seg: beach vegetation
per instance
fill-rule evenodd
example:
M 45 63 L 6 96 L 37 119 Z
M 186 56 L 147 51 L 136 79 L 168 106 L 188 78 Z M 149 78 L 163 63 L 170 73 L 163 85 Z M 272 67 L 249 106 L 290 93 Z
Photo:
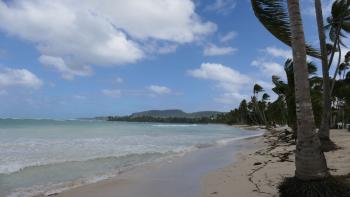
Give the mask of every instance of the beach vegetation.
M 331 96 L 337 80 L 334 76 L 330 88 L 329 93 L 318 91 L 311 91 L 315 89 L 323 90 L 325 81 L 324 78 L 328 78 L 327 73 L 323 72 L 323 80 L 316 77 L 310 77 L 310 69 L 308 69 L 306 58 L 307 54 L 322 59 L 324 72 L 326 65 L 329 71 L 335 53 L 338 52 L 339 58 L 336 66 L 335 75 L 339 72 L 341 53 L 341 30 L 347 31 L 348 24 L 346 23 L 349 12 L 349 1 L 345 0 L 338 0 L 333 4 L 332 15 L 328 20 L 329 25 L 325 26 L 330 29 L 330 40 L 334 43 L 331 52 L 330 63 L 327 66 L 325 49 L 326 46 L 322 24 L 318 23 L 319 27 L 318 30 L 322 31 L 319 35 L 321 42 L 322 53 L 321 54 L 306 44 L 305 39 L 300 7 L 299 0 L 276 1 L 256 0 L 252 0 L 252 6 L 256 16 L 266 29 L 277 38 L 292 48 L 293 54 L 293 60 L 292 73 L 289 77 L 294 77 L 294 92 L 297 135 L 297 141 L 295 155 L 295 177 L 287 178 L 279 185 L 280 196 L 306 196 L 310 197 L 333 196 L 349 196 L 349 192 L 345 185 L 332 178 L 328 170 L 326 159 L 323 152 L 320 138 L 323 136 L 317 132 L 316 127 L 318 123 L 317 119 L 314 115 L 320 113 L 314 112 L 319 110 L 323 111 L 327 110 L 327 100 Z M 323 19 L 320 13 L 321 1 L 315 1 L 318 22 Z M 322 113 L 322 128 L 326 122 L 330 122 L 326 113 Z M 282 82 L 275 77 L 277 84 Z M 325 108 L 322 110 L 322 101 Z M 345 64 L 340 68 L 346 68 Z

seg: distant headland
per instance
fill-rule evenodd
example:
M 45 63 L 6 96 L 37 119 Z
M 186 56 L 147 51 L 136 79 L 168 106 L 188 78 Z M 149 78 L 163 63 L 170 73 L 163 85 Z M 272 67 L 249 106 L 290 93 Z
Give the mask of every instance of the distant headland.
M 130 115 L 124 116 L 102 116 L 95 118 L 100 120 L 115 121 L 139 122 L 153 122 L 176 123 L 223 123 L 220 117 L 224 117 L 227 112 L 211 111 L 202 111 L 187 113 L 182 110 L 178 109 L 168 109 L 166 110 L 152 110 L 137 112 Z

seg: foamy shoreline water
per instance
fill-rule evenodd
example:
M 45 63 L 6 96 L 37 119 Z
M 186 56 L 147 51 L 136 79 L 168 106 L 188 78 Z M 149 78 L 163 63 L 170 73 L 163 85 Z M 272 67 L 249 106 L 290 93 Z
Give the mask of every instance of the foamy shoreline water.
M 29 120 L 6 120 L 17 122 L 12 125 L 8 122 L 0 125 L 0 183 L 0 196 L 12 194 L 11 196 L 25 196 L 30 193 L 41 191 L 47 194 L 58 192 L 62 190 L 98 181 L 118 175 L 121 171 L 129 169 L 139 165 L 179 156 L 191 151 L 212 146 L 221 145 L 237 140 L 261 135 L 261 133 L 244 131 L 224 125 L 203 125 L 136 123 L 95 122 L 73 121 L 36 120 L 33 122 Z M 32 178 L 32 173 L 38 178 Z

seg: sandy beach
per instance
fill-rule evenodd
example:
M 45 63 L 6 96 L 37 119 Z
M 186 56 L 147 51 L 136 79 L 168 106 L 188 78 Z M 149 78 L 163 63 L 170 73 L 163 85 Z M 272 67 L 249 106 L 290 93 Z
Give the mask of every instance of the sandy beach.
M 294 172 L 294 156 L 293 151 L 296 146 L 287 139 L 292 135 L 284 132 L 284 127 L 276 131 L 268 131 L 264 136 L 238 141 L 227 146 L 206 148 L 169 161 L 138 168 L 114 178 L 91 184 L 80 187 L 57 194 L 49 195 L 60 197 L 97 197 L 95 196 L 108 197 L 116 196 L 125 197 L 192 197 L 196 196 L 211 197 L 228 197 L 237 196 L 252 197 L 277 196 L 276 187 L 283 177 L 293 176 Z M 333 130 L 331 136 L 340 149 L 326 154 L 330 170 L 333 175 L 346 175 L 350 173 L 350 133 L 344 130 Z M 232 153 L 232 149 L 240 150 Z
M 237 140 L 222 146 L 215 146 L 203 148 L 186 154 L 180 157 L 172 158 L 166 161 L 158 162 L 136 168 L 110 179 L 87 185 L 63 192 L 54 196 L 65 197 L 94 197 L 98 196 L 105 197 L 112 197 L 116 196 L 127 197 L 187 197 L 200 197 L 203 190 L 202 180 L 205 175 L 211 172 L 229 165 L 234 162 L 236 153 L 242 150 L 254 148 L 255 142 L 259 141 L 259 137 L 252 137 L 247 139 Z
M 255 142 L 256 146 L 255 148 L 241 152 L 237 156 L 237 162 L 231 165 L 208 174 L 203 181 L 204 188 L 203 193 L 203 197 L 230 197 L 234 196 L 255 197 L 265 197 L 278 196 L 276 187 L 283 178 L 294 175 L 294 153 L 295 145 L 289 143 L 285 143 L 283 139 L 284 135 L 277 137 L 282 129 L 274 133 L 266 135 Z M 331 130 L 331 139 L 341 148 L 335 151 L 325 153 L 328 162 L 328 166 L 332 175 L 348 175 L 350 172 L 350 133 L 345 130 Z

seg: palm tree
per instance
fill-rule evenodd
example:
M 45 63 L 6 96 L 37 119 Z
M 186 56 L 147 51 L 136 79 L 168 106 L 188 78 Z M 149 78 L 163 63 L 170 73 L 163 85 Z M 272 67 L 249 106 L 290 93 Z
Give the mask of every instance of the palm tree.
M 336 0 L 333 5 L 332 10 L 332 16 L 327 19 L 329 24 L 326 27 L 330 29 L 330 39 L 334 42 L 333 46 L 326 45 L 328 50 L 330 47 L 330 59 L 327 64 L 327 71 L 325 65 L 325 58 L 323 38 L 320 36 L 321 51 L 321 55 L 317 50 L 306 44 L 306 51 L 308 55 L 322 59 L 324 91 L 323 98 L 324 110 L 324 114 L 322 114 L 322 123 L 320 131 L 320 137 L 323 139 L 329 139 L 329 123 L 330 115 L 329 113 L 331 104 L 330 99 L 332 92 L 332 88 L 329 90 L 329 69 L 332 64 L 335 52 L 339 52 L 341 54 L 340 44 L 342 43 L 340 37 L 342 34 L 341 30 L 348 32 L 350 32 L 350 20 L 348 8 L 349 4 L 349 0 Z M 278 39 L 289 46 L 291 46 L 291 37 L 290 22 L 285 4 L 287 0 L 251 0 L 253 9 L 256 16 L 268 31 Z M 317 17 L 319 33 L 324 35 L 323 24 L 323 19 L 320 7 L 321 5 L 319 0 L 315 0 L 316 13 Z M 338 60 L 338 65 L 336 68 L 335 77 L 339 66 L 340 58 Z M 322 140 L 322 142 L 331 142 L 328 140 Z M 334 87 L 334 82 L 331 86 Z
M 323 17 L 321 1 L 319 0 L 315 0 L 315 6 L 317 22 L 319 38 L 320 43 L 321 55 L 322 68 L 323 80 L 323 105 L 321 125 L 320 124 L 319 134 L 320 140 L 323 141 L 322 145 L 328 144 L 333 146 L 327 146 L 330 147 L 334 147 L 334 144 L 331 143 L 330 138 L 330 130 L 329 126 L 330 118 L 331 104 L 330 95 L 331 97 L 330 90 L 329 72 L 328 57 L 328 53 L 327 49 L 326 38 L 324 30 Z
M 247 124 L 248 122 L 248 105 L 246 100 L 244 99 L 243 99 L 240 104 L 239 106 L 240 118 L 240 124 Z
M 338 73 L 340 78 L 340 79 L 344 80 L 346 76 L 346 72 L 348 68 L 349 70 L 350 65 L 348 63 L 344 62 L 341 64 L 340 64 Z
M 296 160 L 296 168 L 295 175 L 298 179 L 307 180 L 323 179 L 329 175 L 325 158 L 320 146 L 320 142 L 316 132 L 312 107 L 308 77 L 308 70 L 306 60 L 306 50 L 304 34 L 300 10 L 299 4 L 299 0 L 288 0 L 288 8 L 290 21 L 292 38 L 291 41 L 293 53 L 293 60 L 294 64 L 293 68 L 294 72 L 295 92 L 296 105 L 297 125 L 298 134 L 297 135 Z
M 288 108 L 288 124 L 293 130 L 293 131 L 297 132 L 296 117 L 296 111 L 295 94 L 294 75 L 293 65 L 293 61 L 290 59 L 289 59 L 285 62 L 284 69 L 287 77 L 287 81 L 286 100 Z
M 315 4 L 317 19 L 319 34 L 322 57 L 323 85 L 323 92 L 324 90 L 323 99 L 323 113 L 321 125 L 319 132 L 319 135 L 324 147 L 328 150 L 334 149 L 336 147 L 334 143 L 330 141 L 330 137 L 329 127 L 331 108 L 331 97 L 333 93 L 334 88 L 337 74 L 341 68 L 341 53 L 342 51 L 340 45 L 344 45 L 341 39 L 344 35 L 343 31 L 350 33 L 350 14 L 349 10 L 350 2 L 347 0 L 337 0 L 333 3 L 332 8 L 331 16 L 327 18 L 328 26 L 327 24 L 326 29 L 329 29 L 329 37 L 333 44 L 331 47 L 330 57 L 328 62 L 328 55 L 325 42 L 325 38 L 323 24 L 323 18 L 322 13 L 321 4 L 320 0 L 315 0 Z M 334 73 L 331 86 L 330 85 L 329 74 L 329 70 L 333 62 L 334 56 L 337 51 L 338 53 L 338 62 L 336 65 L 335 73 Z M 327 68 L 325 65 L 325 56 L 327 56 Z
M 292 128 L 295 132 L 297 131 L 296 118 L 295 92 L 294 73 L 293 64 L 294 66 L 292 59 L 287 59 L 284 65 L 284 69 L 286 74 L 287 79 L 287 83 L 284 83 L 279 77 L 273 76 L 272 79 L 273 83 L 277 86 L 272 90 L 279 95 L 283 94 L 286 101 L 288 114 L 288 126 Z M 309 75 L 313 75 L 317 70 L 316 66 L 311 62 L 307 62 L 308 70 Z
M 289 30 L 290 34 L 283 38 L 290 38 L 290 43 L 292 47 L 294 64 L 293 68 L 295 91 L 297 126 L 297 142 L 295 154 L 295 177 L 285 179 L 279 186 L 280 197 L 299 197 L 308 196 L 323 197 L 346 196 L 347 191 L 346 187 L 333 179 L 329 178 L 329 174 L 325 157 L 321 149 L 320 141 L 316 131 L 310 93 L 310 87 L 308 77 L 308 70 L 306 62 L 306 54 L 310 52 L 307 47 L 305 41 L 303 27 L 300 10 L 299 0 L 287 0 L 287 5 L 289 17 L 285 15 L 285 12 L 278 12 L 279 15 L 272 17 L 273 22 L 282 17 L 282 22 L 288 26 L 285 30 Z M 271 6 L 278 5 L 278 11 L 284 10 L 283 0 L 252 0 L 254 9 L 254 3 L 260 2 L 270 5 L 270 7 L 262 6 L 260 11 L 264 12 L 275 13 Z M 267 19 L 263 13 L 260 17 Z M 253 10 L 257 13 L 256 9 Z M 265 27 L 267 26 L 263 23 Z
M 259 93 L 264 92 L 264 90 L 259 84 L 255 84 L 253 88 L 253 93 L 254 95 L 252 100 L 255 105 L 256 110 L 259 114 L 260 117 L 264 123 L 266 127 L 268 127 L 268 123 L 264 112 L 264 109 L 261 109 L 259 106 L 258 95 Z
M 262 100 L 263 102 L 267 102 L 270 98 L 270 96 L 266 93 L 264 93 L 262 97 Z
M 259 93 L 264 91 L 264 90 L 259 84 L 255 84 L 253 88 L 254 97 L 255 95 L 256 97 Z
M 290 122 L 291 116 L 289 110 L 294 108 L 290 106 L 290 97 L 288 93 L 289 91 L 288 83 L 287 85 L 279 76 L 274 76 L 276 75 L 272 76 L 272 83 L 276 86 L 272 88 L 272 90 L 273 92 L 278 95 L 278 97 L 276 101 L 273 103 L 278 103 L 279 107 L 280 108 L 282 113 L 278 114 L 281 115 L 282 115 L 285 121 L 284 124 L 286 124 L 290 127 L 295 131 L 296 131 L 296 128 L 293 127 L 291 121 Z M 292 106 L 295 106 L 295 102 L 294 105 Z
M 251 0 L 254 12 L 257 17 L 267 30 L 272 34 L 278 39 L 289 46 L 291 46 L 291 35 L 290 22 L 287 9 L 286 11 L 286 0 L 282 1 L 272 0 Z M 324 78 L 325 92 L 323 100 L 325 107 L 326 105 L 330 107 L 330 99 L 329 88 L 329 82 L 328 71 L 328 63 L 327 50 L 321 50 L 321 54 L 315 49 L 310 46 L 311 45 L 306 45 L 306 50 L 308 55 L 322 59 L 323 61 Z M 291 123 L 295 122 L 295 109 L 288 107 L 290 120 L 288 125 L 290 125 L 295 132 L 296 129 L 296 125 Z M 328 123 L 321 126 L 326 131 L 322 133 L 329 133 L 329 129 L 326 128 L 329 127 L 329 110 L 324 110 L 325 114 L 323 114 L 324 123 Z M 294 85 L 292 80 L 288 80 L 288 84 L 294 89 Z M 324 36 L 323 22 L 321 23 L 322 31 Z M 292 79 L 293 73 L 289 71 L 291 74 L 288 78 Z M 288 65 L 286 61 L 285 69 L 288 69 Z M 294 106 L 294 104 L 291 104 L 288 106 Z M 294 103 L 294 99 L 290 102 Z
M 265 123 L 265 124 L 268 128 L 269 124 L 269 123 L 265 112 L 267 108 L 268 104 L 267 102 L 269 101 L 270 97 L 270 95 L 266 93 L 265 92 L 262 96 L 261 102 L 258 103 L 261 105 L 260 107 L 262 110 L 261 109 Z

